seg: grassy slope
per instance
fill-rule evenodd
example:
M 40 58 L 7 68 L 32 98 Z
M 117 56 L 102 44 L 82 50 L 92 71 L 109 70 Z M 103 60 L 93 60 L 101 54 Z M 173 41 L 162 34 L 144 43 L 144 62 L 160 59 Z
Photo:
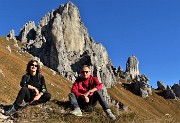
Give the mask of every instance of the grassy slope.
M 152 95 L 149 96 L 149 98 L 144 99 L 139 96 L 134 94 L 128 90 L 127 90 L 120 85 L 121 84 L 117 84 L 112 87 L 112 88 L 108 90 L 109 94 L 115 99 L 121 102 L 126 105 L 129 109 L 137 114 L 139 118 L 150 119 L 152 120 L 153 119 L 156 121 L 161 119 L 162 120 L 166 118 L 166 117 L 170 117 L 176 120 L 180 120 L 180 100 L 166 100 L 161 96 L 160 96 L 156 93 L 160 93 L 158 91 L 153 89 L 153 91 Z M 167 115 L 168 114 L 170 115 Z
M 162 97 L 156 94 L 156 90 L 153 90 L 153 95 L 146 99 L 140 97 L 123 88 L 120 84 L 117 84 L 108 90 L 109 94 L 115 99 L 121 102 L 130 108 L 130 112 L 120 111 L 119 115 L 116 122 L 120 122 L 124 121 L 128 122 L 133 120 L 135 122 L 145 122 L 143 121 L 150 122 L 163 122 L 167 119 L 171 120 L 180 120 L 179 115 L 180 117 L 180 102 L 176 100 L 166 100 Z M 62 102 L 68 100 L 67 96 L 71 89 L 72 83 L 65 78 L 59 75 L 54 75 L 49 68 L 43 66 L 43 75 L 45 76 L 47 87 L 49 91 L 52 95 L 52 100 L 59 100 L 57 101 L 53 101 L 47 104 L 54 110 L 49 110 L 44 114 L 42 114 L 43 118 L 38 115 L 45 111 L 42 109 L 37 110 L 31 107 L 19 113 L 21 114 L 19 117 L 18 122 L 24 122 L 21 120 L 25 119 L 30 121 L 34 120 L 38 122 L 58 122 L 56 121 L 72 122 L 76 123 L 81 122 L 112 122 L 106 118 L 104 113 L 102 113 L 102 109 L 97 107 L 96 110 L 86 115 L 82 118 L 76 117 L 69 115 L 60 113 L 60 110 L 66 109 L 66 103 Z M 12 104 L 20 88 L 19 83 L 23 74 L 25 73 L 26 66 L 28 61 L 33 57 L 27 53 L 18 53 L 18 48 L 14 47 L 14 43 L 12 40 L 8 41 L 4 37 L 0 37 L 0 68 L 3 72 L 4 75 L 0 74 L 0 102 L 7 104 Z M 30 111 L 36 112 L 38 119 L 32 117 Z M 5 48 L 8 44 L 11 48 L 12 52 L 11 53 Z M 112 107 L 113 111 L 117 114 L 116 109 Z M 25 117 L 24 114 L 29 114 Z M 34 110 L 28 110 L 32 108 Z M 171 114 L 167 116 L 165 114 Z M 44 118 L 47 115 L 48 118 Z
M 1 102 L 12 103 L 17 95 L 18 91 L 20 88 L 19 84 L 21 79 L 22 75 L 25 74 L 26 66 L 29 60 L 32 59 L 32 56 L 27 53 L 21 53 L 17 52 L 18 50 L 15 46 L 14 48 L 14 43 L 12 40 L 8 41 L 4 38 L 6 37 L 0 37 L 0 69 L 3 71 L 4 77 L 1 73 L 0 76 L 0 100 Z M 52 93 L 52 98 L 61 99 L 66 99 L 72 85 L 72 83 L 65 78 L 59 75 L 53 75 L 53 73 L 49 68 L 45 67 L 43 67 L 43 72 L 42 72 L 45 78 L 48 90 Z M 9 45 L 11 48 L 11 54 L 5 47 Z

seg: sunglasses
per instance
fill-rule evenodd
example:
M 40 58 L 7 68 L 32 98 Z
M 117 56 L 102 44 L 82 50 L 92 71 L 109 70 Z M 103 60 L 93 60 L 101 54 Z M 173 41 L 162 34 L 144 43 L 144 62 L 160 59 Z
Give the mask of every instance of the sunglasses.
M 86 74 L 90 71 L 81 71 L 81 73 L 86 73 Z
M 30 66 L 38 67 L 38 65 L 32 64 Z

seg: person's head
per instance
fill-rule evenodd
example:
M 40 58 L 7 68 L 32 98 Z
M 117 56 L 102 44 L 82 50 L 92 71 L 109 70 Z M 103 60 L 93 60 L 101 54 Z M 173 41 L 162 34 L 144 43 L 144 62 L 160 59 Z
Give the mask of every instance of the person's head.
M 40 68 L 37 60 L 30 60 L 27 65 L 26 71 L 28 75 L 29 74 L 36 72 L 35 73 L 37 74 L 39 72 L 39 68 Z
M 84 65 L 81 70 L 81 73 L 82 77 L 87 79 L 91 74 L 91 71 L 87 65 Z

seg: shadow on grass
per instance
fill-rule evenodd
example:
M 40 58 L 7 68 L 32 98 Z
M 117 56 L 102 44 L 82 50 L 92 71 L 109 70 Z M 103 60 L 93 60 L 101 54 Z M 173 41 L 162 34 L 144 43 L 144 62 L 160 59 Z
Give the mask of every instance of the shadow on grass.
M 64 107 L 64 109 L 68 109 L 72 107 L 71 106 L 70 101 L 62 101 L 56 100 L 52 100 L 52 102 L 56 104 L 60 107 Z
M 124 88 L 128 90 L 132 93 L 139 96 L 140 94 L 140 92 L 136 90 L 135 89 L 135 83 L 122 83 Z

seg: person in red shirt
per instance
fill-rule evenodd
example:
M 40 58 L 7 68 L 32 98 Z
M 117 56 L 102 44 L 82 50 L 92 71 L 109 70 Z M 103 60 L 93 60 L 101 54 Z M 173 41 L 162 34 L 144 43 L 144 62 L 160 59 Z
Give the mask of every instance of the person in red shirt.
M 72 114 L 78 116 L 82 116 L 81 108 L 84 108 L 89 105 L 95 106 L 98 100 L 103 109 L 106 113 L 111 119 L 115 120 L 116 118 L 111 111 L 102 94 L 102 83 L 100 82 L 99 81 L 97 77 L 93 77 L 91 74 L 91 71 L 87 65 L 84 65 L 81 70 L 81 74 L 82 76 L 75 81 L 72 87 L 71 92 L 69 95 L 69 99 L 71 103 L 71 105 L 74 110 L 70 112 Z

